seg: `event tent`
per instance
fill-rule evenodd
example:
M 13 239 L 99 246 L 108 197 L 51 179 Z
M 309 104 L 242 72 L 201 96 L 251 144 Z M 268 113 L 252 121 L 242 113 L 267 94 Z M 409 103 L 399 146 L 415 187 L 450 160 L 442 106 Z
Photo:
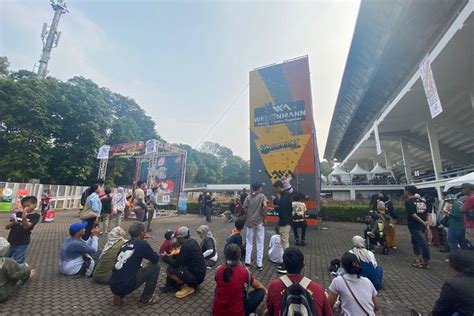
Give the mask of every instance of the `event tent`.
M 448 191 L 450 188 L 455 187 L 459 187 L 464 183 L 469 183 L 474 184 L 474 172 L 471 172 L 471 173 L 455 178 L 447 182 L 445 187 L 444 190 L 444 191 Z
M 350 183 L 351 178 L 349 173 L 344 170 L 338 165 L 336 165 L 333 171 L 328 175 L 329 181 L 331 183 L 342 183 L 346 184 Z
M 370 174 L 369 172 L 363 169 L 356 163 L 356 164 L 352 170 L 350 172 L 351 178 L 353 178 L 357 176 L 362 176 L 367 178 L 368 179 Z

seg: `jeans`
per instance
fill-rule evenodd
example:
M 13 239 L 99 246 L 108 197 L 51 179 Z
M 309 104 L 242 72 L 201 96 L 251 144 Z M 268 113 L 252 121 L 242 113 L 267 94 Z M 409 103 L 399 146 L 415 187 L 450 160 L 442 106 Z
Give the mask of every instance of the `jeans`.
M 291 226 L 290 225 L 287 225 L 283 226 L 279 226 L 279 230 L 281 239 L 281 243 L 284 250 L 285 249 L 289 247 L 289 236 L 291 228 Z
M 467 249 L 468 247 L 467 242 L 465 237 L 466 229 L 464 228 L 453 228 L 449 227 L 448 232 L 448 244 L 451 252 L 457 249 L 458 245 L 458 243 L 462 250 L 463 249 Z
M 87 241 L 90 237 L 91 235 L 91 231 L 93 227 L 96 220 L 96 218 L 92 218 L 85 220 L 87 223 L 87 225 L 85 229 L 86 230 L 84 236 L 83 234 L 82 239 Z
M 207 206 L 205 206 L 204 210 L 205 208 L 205 211 L 206 221 L 210 223 L 211 221 L 211 207 Z
M 416 256 L 420 256 L 422 254 L 423 259 L 426 264 L 430 259 L 430 251 L 424 235 L 424 230 L 409 228 L 409 229 L 411 236 L 411 242 L 413 247 L 413 251 Z
M 292 226 L 294 234 L 295 239 L 296 241 L 300 241 L 298 232 L 298 228 L 301 228 L 301 241 L 305 241 L 306 230 L 307 226 L 306 220 L 301 221 L 293 222 Z
M 21 264 L 24 263 L 25 258 L 27 253 L 28 244 L 26 245 L 10 245 L 9 251 L 7 252 L 6 257 L 8 257 L 14 259 L 17 263 Z
M 154 264 L 150 264 L 144 268 L 142 268 L 137 271 L 136 282 L 135 290 L 139 288 L 145 282 L 145 286 L 141 296 L 141 300 L 146 302 L 154 293 L 156 288 L 157 283 L 160 269 L 160 267 L 158 263 Z
M 256 263 L 259 268 L 263 265 L 264 239 L 265 237 L 265 228 L 262 223 L 254 227 L 247 227 L 246 236 L 246 250 L 245 263 L 250 265 L 252 256 L 254 236 L 256 236 L 256 242 L 257 254 Z
M 140 222 L 143 222 L 145 217 L 145 210 L 141 208 L 138 208 L 134 209 L 134 211 L 136 215 L 136 220 Z
M 245 314 L 248 315 L 251 313 L 255 313 L 256 310 L 260 304 L 263 300 L 265 295 L 265 291 L 262 289 L 257 289 L 253 290 L 248 293 L 248 298 L 244 298 L 244 304 Z

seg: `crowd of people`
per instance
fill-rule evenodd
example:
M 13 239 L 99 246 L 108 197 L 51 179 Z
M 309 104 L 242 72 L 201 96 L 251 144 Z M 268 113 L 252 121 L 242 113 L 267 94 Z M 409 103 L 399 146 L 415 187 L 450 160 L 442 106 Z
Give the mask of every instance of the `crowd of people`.
M 123 188 L 117 188 L 115 194 L 101 183 L 94 184 L 83 195 L 83 208 L 80 215 L 82 221 L 70 224 L 69 233 L 62 246 L 59 259 L 59 269 L 64 275 L 91 277 L 96 283 L 109 285 L 113 305 L 124 305 L 126 297 L 144 285 L 139 304 L 152 305 L 159 301 L 156 291 L 160 269 L 166 269 L 166 281 L 160 289 L 163 293 L 171 292 L 179 300 L 194 294 L 204 280 L 209 270 L 215 269 L 215 295 L 212 307 L 214 315 L 251 315 L 265 301 L 267 315 L 291 315 L 297 312 L 306 315 L 377 315 L 381 310 L 377 292 L 382 288 L 384 271 L 375 258 L 374 251 L 378 243 L 387 249 L 397 249 L 395 220 L 399 217 L 387 195 L 379 194 L 372 198 L 367 228 L 363 236 L 352 237 L 352 248 L 330 263 L 330 270 L 334 277 L 327 290 L 304 274 L 304 256 L 302 249 L 306 244 L 307 210 L 303 194 L 296 192 L 283 181 L 276 181 L 273 186 L 278 196 L 271 201 L 279 220 L 268 246 L 268 257 L 282 276 L 271 281 L 267 287 L 252 275 L 250 269 L 254 257 L 256 270 L 262 272 L 267 212 L 270 203 L 262 191 L 262 183 L 253 183 L 250 194 L 244 191 L 229 209 L 229 218 L 235 225 L 225 242 L 223 263 L 219 265 L 218 244 L 208 225 L 200 225 L 195 232 L 200 241 L 193 239 L 190 228 L 182 226 L 175 230 L 169 230 L 164 234 L 165 240 L 157 252 L 147 241 L 157 203 L 156 190 L 149 190 L 144 183 L 140 183 L 132 196 L 127 197 Z M 474 254 L 467 250 L 466 230 L 474 219 L 474 185 L 464 184 L 460 194 L 454 198 L 448 196 L 443 210 L 436 215 L 432 201 L 419 196 L 416 186 L 405 187 L 407 220 L 414 256 L 413 268 L 430 269 L 430 250 L 427 240 L 436 241 L 435 234 L 427 237 L 430 227 L 441 227 L 448 230 L 447 236 L 450 252 L 448 260 L 451 266 L 459 274 L 444 283 L 433 310 L 433 315 L 467 315 L 474 313 Z M 8 240 L 0 237 L 0 302 L 6 301 L 19 286 L 36 274 L 25 261 L 32 230 L 41 218 L 36 209 L 38 202 L 35 196 L 26 196 L 21 201 L 23 210 L 12 214 L 6 227 L 9 231 Z M 201 208 L 209 223 L 213 199 L 207 192 L 200 197 Z M 128 234 L 120 224 L 130 210 L 136 214 L 136 220 L 129 224 Z M 99 239 L 102 234 L 108 236 L 105 246 L 99 251 Z M 295 246 L 290 246 L 290 231 L 294 234 Z

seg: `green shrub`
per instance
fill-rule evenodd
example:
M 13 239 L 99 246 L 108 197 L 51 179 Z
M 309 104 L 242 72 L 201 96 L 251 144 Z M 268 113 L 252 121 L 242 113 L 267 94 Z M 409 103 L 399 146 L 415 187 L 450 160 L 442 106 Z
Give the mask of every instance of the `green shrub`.
M 362 205 L 358 204 L 352 205 L 346 205 L 322 204 L 320 215 L 323 220 L 331 221 L 350 222 L 363 222 L 365 218 L 369 213 L 369 209 L 367 205 Z M 401 205 L 397 204 L 398 205 L 394 205 L 396 210 L 399 215 L 397 222 L 399 224 L 406 224 L 406 214 L 405 210 Z
M 190 214 L 199 214 L 199 203 L 196 201 L 188 201 L 187 206 L 187 213 Z M 222 209 L 228 209 L 229 203 L 227 202 L 214 202 L 212 206 L 216 208 L 219 207 Z

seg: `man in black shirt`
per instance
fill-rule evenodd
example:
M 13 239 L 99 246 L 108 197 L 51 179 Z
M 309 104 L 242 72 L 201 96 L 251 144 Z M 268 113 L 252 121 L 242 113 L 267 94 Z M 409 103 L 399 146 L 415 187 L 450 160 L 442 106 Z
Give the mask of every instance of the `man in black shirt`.
M 240 195 L 240 201 L 242 205 L 244 203 L 246 198 L 247 198 L 248 194 L 245 187 L 244 189 L 243 187 L 243 189 Z
M 154 296 L 154 292 L 156 287 L 160 269 L 159 264 L 159 256 L 151 247 L 145 239 L 146 233 L 145 225 L 141 222 L 133 222 L 128 230 L 132 239 L 124 244 L 121 248 L 116 260 L 112 273 L 110 284 L 111 291 L 114 295 L 113 300 L 113 305 L 122 305 L 124 297 L 140 287 L 145 282 L 145 286 L 139 302 L 145 304 L 150 305 L 155 304 L 158 300 L 158 296 Z M 149 259 L 150 263 L 142 269 L 141 265 L 143 259 Z
M 292 218 L 292 195 L 288 191 L 284 189 L 284 185 L 281 180 L 277 180 L 273 185 L 277 192 L 279 193 L 280 197 L 277 201 L 278 204 L 277 207 L 279 218 L 278 224 L 283 249 L 289 248 L 289 236 L 291 228 Z
M 40 219 L 40 214 L 36 213 L 37 203 L 37 198 L 34 196 L 27 196 L 21 199 L 21 204 L 24 212 L 13 213 L 10 218 L 10 221 L 5 228 L 10 230 L 8 237 L 8 241 L 10 244 L 10 248 L 6 256 L 13 259 L 19 263 L 23 263 L 26 256 L 28 246 L 30 242 L 31 232 Z
M 428 216 L 428 212 L 426 204 L 417 194 L 417 188 L 414 186 L 405 186 L 405 194 L 408 199 L 405 202 L 405 206 L 407 214 L 407 220 L 408 226 L 411 236 L 411 242 L 413 247 L 413 251 L 415 255 L 415 263 L 413 263 L 413 267 L 420 268 L 429 268 L 430 255 L 430 251 L 423 232 L 429 227 Z M 421 256 L 423 257 L 423 261 L 421 260 Z
M 194 239 L 190 238 L 190 233 L 188 228 L 183 226 L 177 229 L 175 233 L 176 240 L 180 245 L 180 253 L 174 257 L 165 253 L 161 253 L 160 255 L 168 265 L 166 285 L 161 291 L 165 292 L 173 291 L 179 288 L 181 289 L 175 293 L 176 298 L 184 298 L 194 293 L 197 286 L 203 282 L 206 274 L 206 265 L 200 246 Z

